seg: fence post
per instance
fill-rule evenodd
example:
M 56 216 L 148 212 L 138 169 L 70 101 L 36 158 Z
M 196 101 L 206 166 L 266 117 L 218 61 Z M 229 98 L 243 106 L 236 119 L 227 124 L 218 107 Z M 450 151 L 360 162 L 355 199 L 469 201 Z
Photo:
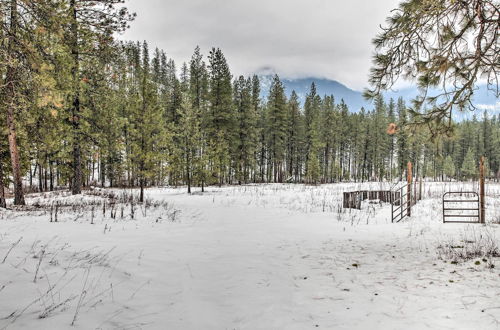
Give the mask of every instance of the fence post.
M 391 206 L 391 223 L 394 223 L 394 197 L 395 199 L 394 193 L 396 193 L 391 190 L 390 193 L 390 197 L 389 195 Z
M 412 198 L 411 193 L 412 193 L 411 189 L 412 179 L 412 163 L 410 162 L 408 162 L 407 167 L 407 216 L 410 217 L 411 215 Z
M 419 183 L 419 197 L 418 199 L 419 201 L 422 200 L 422 176 L 420 176 Z
M 480 223 L 484 224 L 485 222 L 485 171 L 485 167 L 484 162 L 485 160 L 483 155 L 480 160 L 480 177 L 479 181 L 480 189 Z

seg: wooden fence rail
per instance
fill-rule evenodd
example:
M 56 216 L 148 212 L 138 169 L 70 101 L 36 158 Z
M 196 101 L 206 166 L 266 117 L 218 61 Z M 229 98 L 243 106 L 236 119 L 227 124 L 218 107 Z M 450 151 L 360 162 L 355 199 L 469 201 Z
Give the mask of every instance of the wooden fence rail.
M 361 209 L 361 202 L 367 200 L 380 200 L 381 202 L 390 203 L 391 201 L 391 191 L 383 190 L 378 191 L 363 191 L 343 192 L 343 208 Z M 394 196 L 398 199 L 399 199 L 399 196 Z M 395 193 L 399 195 L 399 192 Z

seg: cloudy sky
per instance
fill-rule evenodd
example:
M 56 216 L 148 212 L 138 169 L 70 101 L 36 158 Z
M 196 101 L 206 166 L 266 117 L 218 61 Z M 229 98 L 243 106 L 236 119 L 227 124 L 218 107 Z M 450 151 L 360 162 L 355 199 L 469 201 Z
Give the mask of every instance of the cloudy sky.
M 276 72 L 286 78 L 311 77 L 328 78 L 337 80 L 352 88 L 360 90 L 365 87 L 373 49 L 371 40 L 379 30 L 379 26 L 396 6 L 400 0 L 380 0 L 376 1 L 358 0 L 180 0 L 127 0 L 127 7 L 138 14 L 137 18 L 122 38 L 134 40 L 147 40 L 152 46 L 161 48 L 178 63 L 189 60 L 195 46 L 199 45 L 205 54 L 213 47 L 220 47 L 228 59 L 233 75 L 259 73 L 265 71 Z

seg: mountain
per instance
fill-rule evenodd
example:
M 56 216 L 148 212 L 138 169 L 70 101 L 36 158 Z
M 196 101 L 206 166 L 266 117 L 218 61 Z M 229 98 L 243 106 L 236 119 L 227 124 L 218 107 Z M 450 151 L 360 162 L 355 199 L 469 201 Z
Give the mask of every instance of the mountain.
M 310 90 L 311 85 L 314 81 L 316 85 L 317 92 L 319 96 L 328 95 L 334 95 L 336 102 L 339 104 L 342 98 L 351 111 L 358 112 L 363 106 L 367 109 L 371 109 L 371 102 L 365 100 L 362 95 L 362 92 L 351 89 L 339 82 L 338 81 L 312 77 L 310 78 L 291 79 L 283 78 L 281 80 L 284 85 L 288 98 L 293 90 L 297 93 L 302 104 L 305 101 L 306 95 Z M 273 75 L 260 75 L 261 87 L 261 98 L 266 99 L 273 79 Z
M 478 110 L 486 110 L 491 113 L 498 113 L 500 110 L 500 101 L 495 95 L 492 91 L 488 90 L 487 85 L 480 85 L 475 90 L 472 103 L 476 106 Z M 418 90 L 415 88 L 407 88 L 399 90 L 385 93 L 385 98 L 387 99 L 392 98 L 396 99 L 402 96 L 407 102 L 415 98 L 418 94 Z M 474 113 L 472 112 L 461 113 L 455 113 L 455 115 L 461 118 L 472 117 L 470 116 Z M 429 93 L 430 96 L 437 95 L 441 91 L 435 90 L 431 90 Z
M 306 94 L 310 91 L 310 87 L 313 82 L 316 84 L 317 93 L 321 96 L 326 95 L 334 95 L 336 102 L 339 104 L 342 98 L 352 112 L 357 112 L 363 107 L 367 110 L 373 110 L 372 102 L 364 99 L 361 91 L 354 90 L 337 81 L 327 79 L 310 77 L 310 78 L 289 79 L 285 78 L 280 79 L 284 85 L 287 96 L 289 96 L 293 90 L 297 93 L 302 104 L 305 100 Z M 492 92 L 487 89 L 485 85 L 479 86 L 474 96 L 474 104 L 481 110 L 487 110 L 491 113 L 496 113 L 500 112 L 500 101 Z M 383 95 L 386 100 L 392 98 L 396 100 L 401 96 L 408 102 L 418 94 L 417 88 L 405 88 L 399 90 L 387 92 Z M 261 96 L 263 100 L 267 99 L 268 92 L 274 75 L 268 74 L 260 76 L 261 86 Z

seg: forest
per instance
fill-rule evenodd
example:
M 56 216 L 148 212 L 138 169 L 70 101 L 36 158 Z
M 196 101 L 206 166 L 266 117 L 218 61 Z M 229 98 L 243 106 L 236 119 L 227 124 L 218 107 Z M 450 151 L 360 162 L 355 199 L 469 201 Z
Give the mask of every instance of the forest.
M 69 187 L 75 195 L 88 186 L 125 187 L 140 187 L 142 201 L 144 187 L 168 185 L 204 188 L 211 185 L 282 182 L 315 184 L 348 181 L 354 182 L 396 180 L 402 177 L 407 161 L 413 161 L 418 176 L 435 180 L 472 179 L 476 176 L 477 161 L 482 154 L 486 157 L 489 177 L 498 177 L 500 166 L 500 115 L 484 113 L 454 123 L 452 133 L 445 136 L 434 137 L 422 126 L 411 125 L 414 121 L 405 100 L 384 99 L 381 95 L 374 100 L 372 109 L 351 109 L 333 95 L 318 95 L 313 83 L 303 105 L 293 90 L 289 98 L 277 74 L 264 99 L 258 75 L 247 77 L 233 74 L 221 49 L 213 47 L 205 57 L 197 46 L 190 60 L 178 65 L 168 55 L 168 49 L 151 49 L 147 42 L 124 41 L 116 39 L 116 33 L 123 31 L 135 17 L 125 9 L 116 7 L 121 1 L 11 1 L 1 1 L 0 10 L 1 72 L 2 80 L 0 102 L 2 108 L 0 150 L 0 190 L 4 206 L 7 187 L 14 187 L 16 204 L 23 204 L 25 191 L 48 191 Z

